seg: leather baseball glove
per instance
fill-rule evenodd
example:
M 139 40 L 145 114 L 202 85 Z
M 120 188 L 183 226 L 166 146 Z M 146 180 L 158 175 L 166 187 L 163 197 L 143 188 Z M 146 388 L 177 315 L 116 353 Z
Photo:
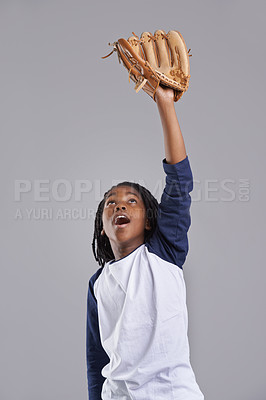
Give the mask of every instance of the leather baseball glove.
M 172 30 L 166 34 L 163 30 L 157 30 L 153 35 L 149 32 L 142 33 L 140 38 L 132 31 L 133 36 L 129 37 L 128 40 L 122 38 L 113 43 L 109 43 L 113 48 L 112 52 L 102 58 L 109 57 L 113 52 L 117 52 L 119 62 L 123 63 L 129 73 L 129 82 L 131 78 L 136 83 L 135 90 L 137 92 L 142 89 L 155 100 L 155 94 L 159 85 L 166 86 L 174 89 L 174 101 L 178 101 L 186 90 L 188 89 L 190 76 L 190 69 L 189 58 L 191 55 L 187 49 L 185 42 L 182 36 L 178 31 Z

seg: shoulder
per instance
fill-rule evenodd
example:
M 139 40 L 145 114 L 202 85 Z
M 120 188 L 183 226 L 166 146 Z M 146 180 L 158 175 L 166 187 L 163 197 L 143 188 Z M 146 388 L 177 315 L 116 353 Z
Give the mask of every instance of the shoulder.
M 102 272 L 104 267 L 101 267 L 90 277 L 89 282 L 90 283 L 94 284 L 95 282 Z
M 88 286 L 89 284 L 88 293 L 88 298 L 90 295 L 96 300 L 93 289 L 93 287 L 97 279 L 98 279 L 102 272 L 104 267 L 100 267 L 89 279 L 89 281 Z

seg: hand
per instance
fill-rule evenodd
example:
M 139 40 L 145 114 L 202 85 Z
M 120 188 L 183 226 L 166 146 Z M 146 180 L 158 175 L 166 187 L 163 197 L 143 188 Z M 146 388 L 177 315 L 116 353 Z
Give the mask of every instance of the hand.
M 161 84 L 157 89 L 155 95 L 155 99 L 156 103 L 161 102 L 167 102 L 174 103 L 174 90 L 165 86 L 161 86 Z

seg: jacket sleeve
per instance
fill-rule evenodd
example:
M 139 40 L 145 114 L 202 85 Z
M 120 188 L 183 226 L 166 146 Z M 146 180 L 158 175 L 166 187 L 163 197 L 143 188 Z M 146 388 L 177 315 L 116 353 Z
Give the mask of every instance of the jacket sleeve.
M 193 188 L 193 178 L 188 156 L 177 164 L 168 164 L 164 158 L 163 163 L 163 167 L 166 174 L 166 183 L 159 206 L 157 222 L 157 227 L 153 235 L 146 244 L 149 251 L 157 255 L 166 261 L 173 263 L 181 268 L 185 261 L 188 251 L 188 239 L 187 235 L 191 222 L 190 212 L 191 200 L 190 193 Z
M 87 303 L 87 318 L 86 341 L 86 348 L 87 370 L 88 390 L 89 400 L 102 400 L 101 396 L 102 386 L 105 379 L 102 375 L 101 372 L 104 366 L 108 364 L 110 360 L 108 356 L 102 346 L 100 338 L 97 307 L 97 302 L 93 290 L 93 286 L 95 281 L 101 272 L 102 268 L 100 268 L 91 278 L 89 282 L 88 290 Z

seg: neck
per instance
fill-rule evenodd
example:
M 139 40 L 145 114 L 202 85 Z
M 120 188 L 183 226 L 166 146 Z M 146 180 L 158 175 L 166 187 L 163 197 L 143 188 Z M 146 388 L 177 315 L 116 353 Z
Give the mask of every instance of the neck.
M 144 241 L 140 241 L 133 244 L 123 244 L 111 243 L 112 250 L 114 254 L 115 258 L 115 261 L 119 260 L 132 252 L 138 247 L 142 244 L 144 243 Z

